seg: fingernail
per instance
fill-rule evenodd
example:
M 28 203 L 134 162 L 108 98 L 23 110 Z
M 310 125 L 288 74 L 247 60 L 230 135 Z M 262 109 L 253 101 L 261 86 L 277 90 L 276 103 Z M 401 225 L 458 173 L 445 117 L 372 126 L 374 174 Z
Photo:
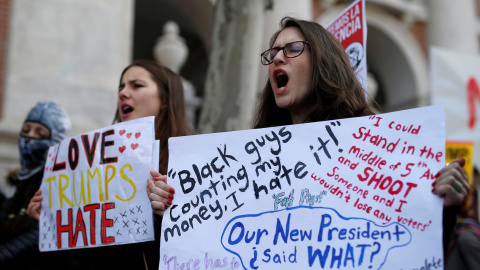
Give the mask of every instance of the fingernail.
M 438 178 L 440 174 L 440 172 L 438 172 L 435 176 L 435 178 Z
M 172 188 L 168 191 L 173 194 L 175 193 L 175 190 Z
M 171 201 L 167 201 L 167 205 L 171 206 L 170 205 L 173 203 Z
M 436 181 L 435 180 L 432 184 L 432 186 L 435 186 L 436 185 Z
M 434 189 L 433 187 L 432 192 L 435 193 L 435 188 Z
M 171 200 L 175 199 L 174 198 L 174 196 L 170 194 L 169 193 L 168 198 Z

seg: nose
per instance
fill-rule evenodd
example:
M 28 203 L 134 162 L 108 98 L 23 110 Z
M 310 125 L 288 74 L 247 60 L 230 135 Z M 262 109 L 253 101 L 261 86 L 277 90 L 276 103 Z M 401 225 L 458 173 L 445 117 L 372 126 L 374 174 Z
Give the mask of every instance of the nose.
M 26 137 L 25 142 L 29 142 L 30 140 L 30 138 L 40 139 L 41 136 L 40 136 L 38 131 L 34 128 L 29 129 L 31 130 L 26 131 L 22 131 L 21 135 L 24 137 Z
M 29 130 L 25 135 L 27 137 L 35 138 L 39 137 L 33 128 Z
M 283 50 L 282 50 L 278 51 L 278 52 L 273 59 L 273 63 L 278 64 L 284 64 L 285 62 L 285 58 L 286 58 L 284 54 Z
M 119 98 L 120 100 L 127 99 L 130 95 L 129 91 L 128 86 L 126 86 L 122 88 L 119 92 Z

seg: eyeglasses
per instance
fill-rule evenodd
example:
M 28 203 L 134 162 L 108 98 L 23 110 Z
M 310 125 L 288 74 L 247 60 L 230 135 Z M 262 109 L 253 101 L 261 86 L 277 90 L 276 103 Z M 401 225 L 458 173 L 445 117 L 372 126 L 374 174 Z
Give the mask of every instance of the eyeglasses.
M 267 50 L 261 54 L 261 63 L 264 65 L 270 65 L 277 54 L 280 50 L 283 50 L 283 54 L 288 58 L 293 58 L 297 57 L 303 53 L 305 46 L 305 44 L 310 44 L 306 41 L 295 41 L 293 42 L 288 43 L 283 47 L 275 47 Z

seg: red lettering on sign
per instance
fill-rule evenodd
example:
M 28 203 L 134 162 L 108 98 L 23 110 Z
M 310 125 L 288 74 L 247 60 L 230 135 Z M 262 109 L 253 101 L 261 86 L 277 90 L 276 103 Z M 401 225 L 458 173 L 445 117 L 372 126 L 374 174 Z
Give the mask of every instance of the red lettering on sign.
M 101 205 L 98 203 L 84 206 L 83 210 L 78 208 L 76 220 L 73 220 L 73 216 L 72 209 L 68 209 L 67 224 L 62 224 L 62 210 L 57 210 L 57 237 L 58 249 L 62 249 L 62 233 L 68 233 L 68 247 L 73 248 L 77 247 L 77 241 L 80 236 L 82 232 L 83 246 L 94 245 L 96 244 L 95 231 L 96 210 L 101 208 L 101 222 L 100 226 L 101 234 L 101 240 L 102 244 L 114 243 L 116 239 L 112 236 L 107 236 L 107 227 L 113 227 L 113 220 L 107 218 L 107 210 L 116 208 L 114 203 L 106 203 Z M 85 224 L 84 212 L 86 215 L 86 212 L 90 212 L 90 223 Z M 90 238 L 90 241 L 87 239 Z
M 102 243 L 106 244 L 107 243 L 113 243 L 115 242 L 115 238 L 110 236 L 111 237 L 107 237 L 106 231 L 106 227 L 113 227 L 113 220 L 111 219 L 107 219 L 106 216 L 106 211 L 109 209 L 114 209 L 115 207 L 114 203 L 107 203 L 102 205 L 102 209 L 101 232 Z
M 61 222 L 61 210 L 57 210 L 57 237 L 58 249 L 62 248 L 61 241 L 61 233 L 66 232 L 68 233 L 69 245 L 69 247 L 74 247 L 73 237 L 72 218 L 72 209 L 68 209 L 68 221 L 66 225 L 62 225 Z
M 480 89 L 478 84 L 475 78 L 471 77 L 468 81 L 467 86 L 467 99 L 469 115 L 469 119 L 468 123 L 469 129 L 474 129 L 476 121 L 476 119 L 475 100 L 477 100 L 480 104 Z
M 74 227 L 76 228 L 75 233 L 73 239 L 73 246 L 76 246 L 77 244 L 78 237 L 80 232 L 83 234 L 83 242 L 85 246 L 88 246 L 86 229 L 85 226 L 82 213 L 80 208 L 79 207 L 77 214 L 76 226 Z
M 90 234 L 91 244 L 94 245 L 96 244 L 95 231 L 95 209 L 99 209 L 100 208 L 100 204 L 96 203 L 98 204 L 93 204 L 84 206 L 85 213 L 87 211 L 91 212 L 90 213 Z

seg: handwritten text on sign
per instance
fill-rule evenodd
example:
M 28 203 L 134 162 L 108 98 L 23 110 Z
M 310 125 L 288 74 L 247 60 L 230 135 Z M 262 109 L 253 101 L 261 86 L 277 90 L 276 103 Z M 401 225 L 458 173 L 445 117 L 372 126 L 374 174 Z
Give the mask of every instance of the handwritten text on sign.
M 444 165 L 444 127 L 443 106 L 435 106 L 373 116 L 271 128 L 176 138 L 170 140 L 169 184 L 177 190 L 173 204 L 165 214 L 162 226 L 160 269 L 273 269 L 311 268 L 336 269 L 366 269 L 417 268 L 427 261 L 442 263 L 441 232 L 441 200 L 430 192 L 435 175 Z
M 69 138 L 50 148 L 41 189 L 44 196 L 40 221 L 40 241 L 39 246 L 41 251 L 120 244 L 153 240 L 153 228 L 152 213 L 146 193 L 144 192 L 150 169 L 158 167 L 158 157 L 158 148 L 154 142 L 153 117 L 122 123 Z

